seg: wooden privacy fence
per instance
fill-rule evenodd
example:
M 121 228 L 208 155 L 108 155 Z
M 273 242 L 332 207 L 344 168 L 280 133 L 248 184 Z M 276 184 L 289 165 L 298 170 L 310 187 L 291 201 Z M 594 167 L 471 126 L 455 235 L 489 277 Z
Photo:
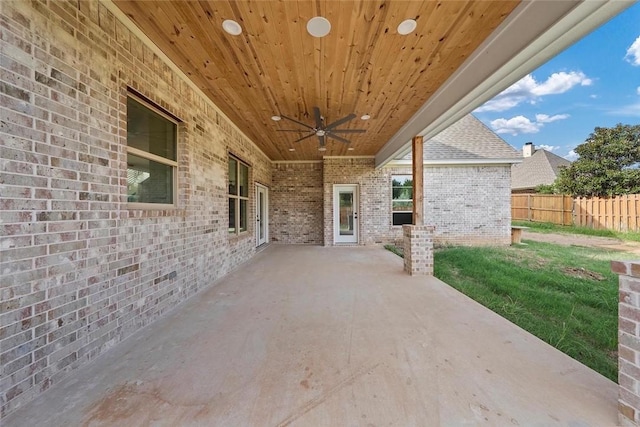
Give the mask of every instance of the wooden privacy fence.
M 573 225 L 599 229 L 609 229 L 617 231 L 640 231 L 640 195 L 630 195 L 607 198 L 578 198 L 574 199 L 569 196 L 561 195 L 529 194 L 513 194 L 511 198 L 512 202 L 512 220 L 526 220 L 538 222 L 548 222 L 563 225 Z
M 573 198 L 569 196 L 559 195 L 529 194 L 514 194 L 512 197 L 512 219 L 517 220 L 527 220 L 537 222 L 548 222 L 563 225 L 573 225 Z
M 609 229 L 617 231 L 640 231 L 640 194 L 603 199 L 605 198 L 579 198 L 575 199 L 574 210 L 574 223 L 576 225 L 599 229 Z

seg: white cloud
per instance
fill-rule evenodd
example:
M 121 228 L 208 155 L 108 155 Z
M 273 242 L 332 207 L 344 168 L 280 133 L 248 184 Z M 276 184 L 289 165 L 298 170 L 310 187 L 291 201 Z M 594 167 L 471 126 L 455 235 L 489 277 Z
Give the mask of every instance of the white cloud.
M 637 89 L 637 94 L 640 95 L 640 85 Z
M 540 148 L 547 151 L 552 152 L 560 148 L 559 146 L 554 146 L 543 144 L 539 145 L 535 148 Z
M 640 35 L 630 46 L 627 51 L 624 59 L 626 60 L 634 66 L 640 66 Z
M 592 80 L 588 78 L 581 72 L 571 72 L 569 73 L 561 72 L 552 74 L 545 82 L 533 88 L 531 93 L 540 96 L 555 94 L 560 94 L 566 92 L 576 85 L 585 86 L 589 86 L 592 84 Z
M 567 114 L 562 114 L 551 116 L 549 116 L 545 114 L 536 114 L 536 121 L 539 123 L 550 123 L 559 120 L 563 120 L 568 118 L 570 116 Z
M 529 74 L 475 110 L 476 112 L 491 111 L 505 111 L 514 107 L 524 102 L 535 104 L 538 98 L 544 96 L 565 93 L 576 85 L 585 86 L 589 86 L 594 82 L 582 72 L 571 71 L 570 73 L 564 72 L 554 73 L 543 82 L 537 82 L 533 76 Z
M 539 127 L 536 123 L 532 123 L 528 118 L 520 115 L 509 119 L 502 118 L 491 121 L 490 124 L 497 134 L 506 133 L 516 136 L 520 133 L 536 133 L 539 131 Z
M 567 155 L 563 156 L 564 158 L 570 161 L 575 161 L 579 156 L 575 151 L 575 150 L 571 149 Z
M 598 99 L 598 95 L 594 94 L 593 94 L 589 96 L 591 99 Z
M 491 121 L 490 125 L 495 132 L 499 134 L 510 134 L 514 136 L 519 134 L 536 133 L 545 125 L 543 124 L 554 122 L 554 121 L 566 119 L 570 117 L 568 114 L 562 114 L 551 116 L 544 114 L 537 114 L 533 122 L 528 118 L 521 115 L 516 116 L 509 119 L 501 118 Z

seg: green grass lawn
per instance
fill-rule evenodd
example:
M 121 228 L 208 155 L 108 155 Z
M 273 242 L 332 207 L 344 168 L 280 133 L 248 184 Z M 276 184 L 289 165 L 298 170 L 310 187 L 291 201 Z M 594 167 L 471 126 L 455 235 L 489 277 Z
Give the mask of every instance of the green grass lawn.
M 570 356 L 612 380 L 617 382 L 618 276 L 610 272 L 610 261 L 635 258 L 632 254 L 573 246 L 569 247 L 525 240 L 526 244 L 509 247 L 447 247 L 435 250 L 434 268 L 436 277 Z
M 538 242 L 526 241 L 526 245 L 501 248 L 450 247 L 437 250 L 435 254 L 435 276 L 548 343 L 612 380 L 617 382 L 617 324 L 618 276 L 610 272 L 610 260 L 631 257 L 626 254 L 579 247 L 568 247 Z
M 640 232 L 619 232 L 603 229 L 593 229 L 585 227 L 569 226 L 565 226 L 549 223 L 544 223 L 525 221 L 513 221 L 512 224 L 516 226 L 522 226 L 529 227 L 529 231 L 544 233 L 563 233 L 587 235 L 602 237 L 616 238 L 621 240 L 634 241 L 640 242 Z

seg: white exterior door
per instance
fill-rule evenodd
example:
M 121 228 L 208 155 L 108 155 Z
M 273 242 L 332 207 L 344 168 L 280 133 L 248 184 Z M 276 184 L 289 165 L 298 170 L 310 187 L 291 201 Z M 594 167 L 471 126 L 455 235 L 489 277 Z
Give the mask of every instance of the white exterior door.
M 268 242 L 268 189 L 262 185 L 256 184 L 256 245 L 259 246 Z
M 334 219 L 334 243 L 358 243 L 358 211 L 359 207 L 358 196 L 358 185 L 334 185 L 333 207 Z

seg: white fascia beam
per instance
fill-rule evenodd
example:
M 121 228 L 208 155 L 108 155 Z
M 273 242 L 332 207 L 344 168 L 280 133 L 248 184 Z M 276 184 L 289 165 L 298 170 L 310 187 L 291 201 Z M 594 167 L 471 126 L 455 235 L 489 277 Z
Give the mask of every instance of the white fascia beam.
M 390 161 L 406 155 L 411 150 L 411 138 L 417 135 L 430 139 L 553 57 L 634 3 L 634 0 L 553 0 L 524 0 L 474 52 L 380 150 L 376 155 L 376 167 L 381 167 Z
M 435 160 L 423 159 L 423 166 L 451 166 L 449 165 L 458 166 L 481 165 L 495 165 L 516 164 L 524 162 L 522 158 L 499 158 L 491 159 L 461 159 L 439 160 Z M 400 159 L 398 160 L 392 160 L 386 163 L 383 167 L 412 167 L 412 160 Z

